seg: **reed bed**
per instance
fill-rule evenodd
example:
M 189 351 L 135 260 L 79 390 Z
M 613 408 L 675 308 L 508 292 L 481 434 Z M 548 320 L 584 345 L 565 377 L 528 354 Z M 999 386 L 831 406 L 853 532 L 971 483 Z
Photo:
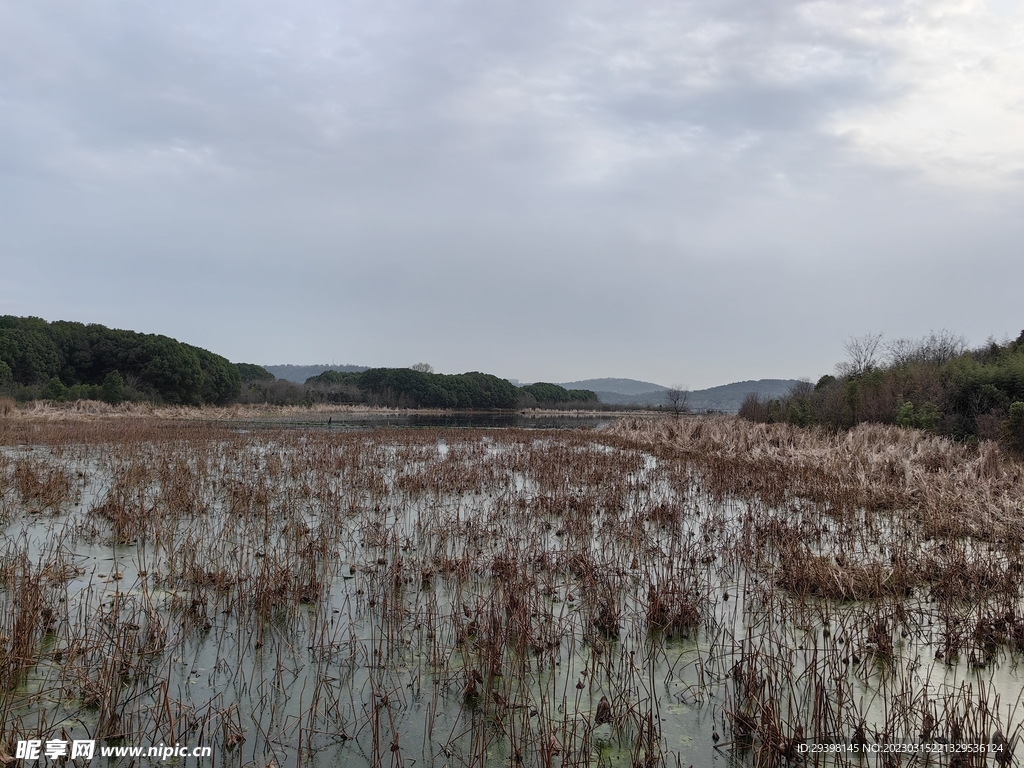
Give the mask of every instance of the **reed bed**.
M 1021 602 L 1021 470 L 987 444 L 975 450 L 913 432 L 866 426 L 842 435 L 721 419 L 623 420 L 610 430 L 246 430 L 130 414 L 101 418 L 0 420 L 0 506 L 4 523 L 0 570 L 0 760 L 24 738 L 97 738 L 109 743 L 210 745 L 215 765 L 710 766 L 719 756 L 757 767 L 796 762 L 895 765 L 901 755 L 805 751 L 810 744 L 1003 743 L 999 753 L 903 754 L 902 761 L 962 766 L 1012 762 L 1024 715 L 1018 705 L 1024 614 Z

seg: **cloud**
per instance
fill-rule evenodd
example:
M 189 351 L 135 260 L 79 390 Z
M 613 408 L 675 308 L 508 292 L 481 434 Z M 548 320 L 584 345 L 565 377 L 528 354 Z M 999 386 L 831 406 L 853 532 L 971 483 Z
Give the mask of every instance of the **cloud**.
M 913 168 L 939 184 L 984 186 L 1019 183 L 1024 166 L 1024 52 L 1019 43 L 1024 33 L 1024 9 L 1017 5 L 987 3 L 980 0 L 953 1 L 818 9 L 822 23 L 843 27 L 852 38 L 887 48 L 895 53 L 891 65 L 879 72 L 880 81 L 893 97 L 879 103 L 865 102 L 838 111 L 831 120 L 831 130 L 845 138 L 872 163 Z
M 822 109 L 866 90 L 844 47 L 818 43 L 796 9 L 780 4 L 771 12 L 727 4 L 656 4 L 628 9 L 620 4 L 492 4 L 486 13 L 466 3 L 437 4 L 428 10 L 406 3 L 301 4 L 286 18 L 267 4 L 208 5 L 184 2 L 167 9 L 107 2 L 99 14 L 49 4 L 13 10 L 9 35 L 44 41 L 43 50 L 14 45 L 1 64 L 16 106 L 27 106 L 38 122 L 51 121 L 41 140 L 67 148 L 59 167 L 75 172 L 74 152 L 82 152 L 82 173 L 91 178 L 104 174 L 95 155 L 110 154 L 112 175 L 124 160 L 135 166 L 140 151 L 187 156 L 205 155 L 209 163 L 259 169 L 321 161 L 343 166 L 362 153 L 383 154 L 404 147 L 412 154 L 478 151 L 491 163 L 500 163 L 505 152 L 537 163 L 536 171 L 564 179 L 594 182 L 652 157 L 691 152 L 722 137 L 812 127 Z
M 1021 13 L 1015 4 L 960 2 L 609 2 L 410 2 L 403 0 L 139 4 L 110 0 L 84 5 L 0 2 L 0 247 L 9 266 L 0 283 L 3 311 L 104 322 L 174 335 L 242 360 L 306 362 L 332 357 L 375 365 L 428 358 L 442 370 L 490 368 L 524 379 L 619 374 L 700 385 L 763 375 L 806 375 L 831 370 L 846 335 L 882 327 L 897 337 L 948 326 L 973 336 L 1007 332 L 1016 311 L 991 297 L 1024 276 L 1015 259 L 1020 201 Z M 47 290 L 29 290 L 41 269 Z

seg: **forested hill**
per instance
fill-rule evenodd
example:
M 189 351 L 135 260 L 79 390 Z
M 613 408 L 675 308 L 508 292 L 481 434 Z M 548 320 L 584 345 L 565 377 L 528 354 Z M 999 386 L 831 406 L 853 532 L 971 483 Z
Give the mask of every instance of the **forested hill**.
M 486 373 L 441 374 L 407 368 L 374 368 L 359 372 L 326 371 L 307 380 L 305 384 L 311 395 L 332 402 L 361 402 L 394 407 L 472 409 L 483 410 L 541 406 L 576 406 L 597 404 L 597 396 L 591 391 L 569 390 L 551 383 L 538 383 L 520 388 L 503 379 Z
M 500 377 L 478 372 L 448 375 L 407 368 L 363 368 L 356 366 L 337 366 L 348 371 L 323 370 L 321 366 L 310 366 L 318 373 L 301 383 L 276 378 L 273 371 L 253 364 L 234 363 L 215 353 L 164 336 L 108 328 L 103 325 L 2 316 L 0 320 L 0 394 L 13 396 L 19 401 L 44 400 L 55 401 L 100 400 L 115 404 L 127 400 L 182 405 L 227 404 L 236 402 L 287 405 L 311 405 L 315 403 L 356 403 L 409 408 L 506 409 L 521 407 L 571 407 L 598 402 L 595 393 L 541 383 L 521 388 Z M 286 366 L 285 374 L 294 375 L 301 366 Z
M 775 398 L 784 396 L 798 384 L 798 380 L 790 379 L 763 379 L 759 380 L 736 382 L 701 390 L 691 391 L 687 405 L 695 412 L 711 410 L 733 413 L 738 411 L 746 397 L 753 393 L 762 398 Z
M 236 400 L 242 388 L 239 369 L 225 358 L 210 351 L 179 342 L 166 336 L 113 329 L 100 325 L 61 321 L 51 322 L 31 317 L 0 316 L 0 384 L 24 398 L 39 397 L 56 400 L 77 399 L 103 399 L 114 402 L 130 397 L 142 397 L 172 404 L 223 404 Z
M 562 383 L 561 386 L 570 389 L 578 389 L 632 396 L 637 395 L 647 396 L 655 392 L 664 393 L 668 388 L 664 386 L 650 382 L 624 378 L 598 378 Z
M 763 399 L 779 398 L 785 395 L 799 382 L 795 380 L 761 379 L 763 380 L 736 382 L 706 389 L 689 391 L 687 397 L 687 407 L 694 412 L 716 411 L 736 413 L 747 395 L 754 394 Z M 617 386 L 617 389 L 595 389 L 601 403 L 632 406 L 665 406 L 667 388 L 645 382 L 617 379 L 593 380 L 600 384 Z
M 368 366 L 323 364 L 321 365 L 266 365 L 262 367 L 277 378 L 300 384 L 305 382 L 309 379 L 327 371 L 331 371 L 343 373 L 360 372 L 367 370 Z

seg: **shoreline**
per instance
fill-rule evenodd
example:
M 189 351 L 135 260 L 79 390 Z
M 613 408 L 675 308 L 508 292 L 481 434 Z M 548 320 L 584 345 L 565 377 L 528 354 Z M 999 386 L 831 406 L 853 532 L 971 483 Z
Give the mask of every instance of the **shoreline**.
M 161 420 L 223 423 L 256 421 L 260 422 L 319 423 L 336 416 L 345 419 L 385 420 L 393 418 L 428 417 L 516 417 L 530 419 L 546 418 L 587 419 L 599 418 L 618 419 L 626 417 L 654 419 L 671 414 L 658 411 L 526 408 L 513 410 L 483 410 L 391 408 L 358 404 L 314 404 L 309 406 L 257 404 L 236 404 L 228 406 L 176 406 L 145 403 L 124 403 L 115 406 L 99 401 L 80 401 L 58 404 L 42 401 L 36 401 L 26 406 L 13 408 L 0 416 L 4 420 L 31 421 L 65 421 L 150 418 Z

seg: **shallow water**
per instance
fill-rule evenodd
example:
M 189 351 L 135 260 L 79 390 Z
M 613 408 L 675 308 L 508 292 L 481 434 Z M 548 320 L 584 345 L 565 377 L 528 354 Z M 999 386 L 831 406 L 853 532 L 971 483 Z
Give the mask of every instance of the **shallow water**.
M 3 701 L 8 735 L 99 735 L 137 745 L 161 742 L 212 746 L 214 765 L 510 765 L 750 764 L 782 759 L 764 746 L 777 728 L 778 744 L 849 742 L 860 722 L 869 742 L 920 741 L 921 713 L 934 712 L 936 734 L 948 739 L 953 722 L 987 735 L 997 726 L 1011 735 L 1021 721 L 1019 657 L 1004 645 L 986 651 L 968 643 L 954 660 L 935 658 L 957 626 L 925 590 L 894 599 L 843 601 L 796 597 L 777 587 L 780 554 L 758 538 L 758 531 L 799 528 L 815 553 L 880 556 L 909 533 L 899 517 L 839 519 L 796 500 L 790 509 L 768 509 L 753 499 L 717 498 L 704 490 L 699 473 L 584 432 L 380 430 L 364 434 L 260 430 L 228 440 L 6 449 L 4 454 L 3 633 L 10 644 L 22 604 L 33 594 L 53 615 L 52 626 L 37 635 L 38 658 Z M 653 625 L 651 585 L 679 598 L 698 617 L 670 637 Z M 64 501 L 46 506 L 26 476 L 44 477 L 55 468 L 68 479 Z M 612 723 L 595 723 L 602 695 L 611 703 Z M 751 739 L 735 726 L 737 717 L 756 721 Z M 966 619 L 991 607 L 981 602 L 961 609 Z M 893 647 L 879 649 L 876 635 L 884 630 Z
M 285 421 L 276 419 L 263 421 L 239 422 L 250 428 L 317 428 L 338 429 L 417 428 L 476 429 L 604 429 L 611 425 L 618 416 L 614 414 L 587 413 L 583 414 L 532 414 L 524 412 L 459 412 L 455 411 L 442 413 L 392 413 L 382 411 L 373 413 L 359 412 L 341 412 L 333 414 L 316 413 L 304 418 Z

